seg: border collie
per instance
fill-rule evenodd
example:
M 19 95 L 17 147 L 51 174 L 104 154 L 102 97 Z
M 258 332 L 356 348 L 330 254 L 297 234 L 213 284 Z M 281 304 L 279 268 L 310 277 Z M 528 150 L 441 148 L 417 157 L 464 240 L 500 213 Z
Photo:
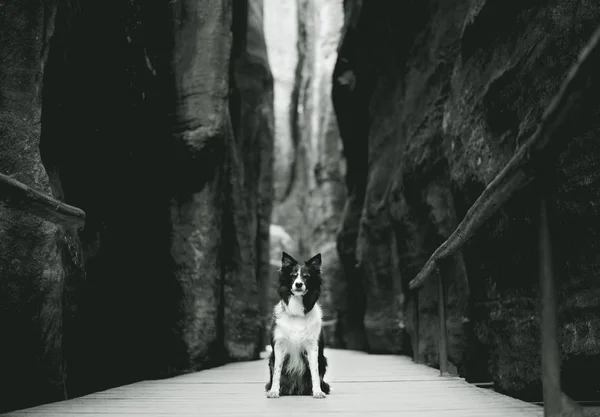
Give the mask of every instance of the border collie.
M 317 302 L 321 291 L 321 253 L 316 255 L 301 265 L 286 252 L 282 252 L 282 264 L 279 273 L 279 293 L 281 300 L 274 306 L 271 333 L 271 354 L 269 358 L 270 379 L 265 388 L 268 398 L 276 398 L 282 395 L 311 395 L 315 398 L 324 398 L 330 391 L 330 385 L 323 380 L 328 363 L 324 353 L 324 340 L 322 330 L 322 310 Z

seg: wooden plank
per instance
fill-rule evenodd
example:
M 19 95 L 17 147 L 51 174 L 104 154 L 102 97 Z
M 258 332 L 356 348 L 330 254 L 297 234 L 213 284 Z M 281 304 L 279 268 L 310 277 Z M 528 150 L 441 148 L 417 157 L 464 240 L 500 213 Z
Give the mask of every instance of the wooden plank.
M 264 385 L 268 377 L 267 360 L 230 364 L 222 367 L 163 380 L 144 381 L 91 394 L 83 397 L 4 414 L 17 417 L 92 416 L 102 417 L 136 415 L 143 416 L 221 416 L 226 417 L 315 415 L 320 416 L 369 416 L 466 417 L 474 416 L 491 417 L 542 417 L 542 408 L 468 384 L 463 379 L 455 377 L 441 377 L 436 369 L 413 363 L 410 358 L 390 355 L 372 355 L 350 351 L 326 350 L 330 365 L 328 379 L 332 385 L 332 393 L 324 400 L 316 400 L 309 397 L 284 397 L 274 400 L 265 398 Z

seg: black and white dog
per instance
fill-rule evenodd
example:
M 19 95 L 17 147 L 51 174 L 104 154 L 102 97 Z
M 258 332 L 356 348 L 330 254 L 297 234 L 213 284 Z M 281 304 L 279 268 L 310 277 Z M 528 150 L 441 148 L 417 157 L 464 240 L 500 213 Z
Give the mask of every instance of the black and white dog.
M 321 276 L 321 255 L 317 254 L 302 265 L 287 253 L 283 252 L 281 268 L 279 272 L 279 294 L 281 299 L 273 308 L 273 321 L 271 331 L 271 343 L 272 351 L 269 359 L 270 381 L 266 384 L 267 398 L 276 398 L 282 395 L 311 395 L 315 398 L 324 398 L 330 391 L 330 385 L 323 380 L 328 363 L 324 353 L 324 340 L 322 330 L 322 310 L 317 302 L 321 292 L 322 281 Z

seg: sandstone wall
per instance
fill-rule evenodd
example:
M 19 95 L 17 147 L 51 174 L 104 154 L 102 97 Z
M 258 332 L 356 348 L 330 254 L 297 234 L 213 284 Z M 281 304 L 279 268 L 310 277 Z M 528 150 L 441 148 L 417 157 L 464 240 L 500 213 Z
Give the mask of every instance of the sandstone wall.
M 450 233 L 482 191 L 536 127 L 542 113 L 599 21 L 600 6 L 594 1 L 529 1 L 512 3 L 493 0 L 459 1 L 364 2 L 348 0 L 346 6 L 346 29 L 335 71 L 333 96 L 348 165 L 349 196 L 339 240 L 341 256 L 355 257 L 359 267 L 345 270 L 357 273 L 365 284 L 366 312 L 364 320 L 369 350 L 411 353 L 411 347 L 398 323 L 406 323 L 409 335 L 412 331 L 412 301 L 406 291 L 408 281 L 414 277 L 431 253 Z M 536 198 L 532 188 L 519 193 L 496 215 L 461 253 L 442 265 L 441 271 L 449 284 L 448 327 L 450 342 L 450 359 L 470 380 L 494 379 L 497 389 L 524 397 L 539 398 L 539 344 Z M 593 379 L 598 370 L 598 291 L 597 227 L 600 221 L 597 163 L 600 151 L 594 138 L 599 134 L 597 103 L 588 103 L 595 117 L 572 129 L 572 144 L 560 155 L 555 247 L 559 293 L 561 342 L 565 390 L 582 395 L 597 389 L 581 383 L 584 377 Z M 420 293 L 421 355 L 430 365 L 437 366 L 437 319 L 435 282 L 431 279 Z M 392 253 L 392 233 L 396 237 L 398 252 Z M 397 257 L 400 271 L 395 274 L 392 261 Z M 360 328 L 359 318 L 352 323 Z
M 0 339 L 0 352 L 2 388 L 0 411 L 6 409 L 8 400 L 11 406 L 27 405 L 27 391 L 39 392 L 38 401 L 50 401 L 62 397 L 65 389 L 63 349 L 63 293 L 65 285 L 65 268 L 60 247 L 65 240 L 65 233 L 54 225 L 34 216 L 8 209 L 0 205 Z M 3 5 L 0 15 L 0 101 L 0 171 L 45 193 L 51 194 L 50 180 L 42 164 L 39 151 L 41 108 L 41 84 L 56 8 L 54 4 L 44 8 L 42 2 L 15 1 Z
M 0 319 L 2 380 L 8 388 L 3 392 L 0 411 L 78 395 L 142 379 L 168 376 L 232 361 L 257 358 L 260 349 L 261 309 L 259 296 L 268 267 L 269 223 L 271 209 L 273 128 L 272 83 L 262 31 L 262 0 L 185 0 L 174 2 L 59 2 L 13 2 L 0 13 L 0 73 L 0 169 L 25 183 L 83 209 L 87 215 L 86 227 L 79 233 L 67 232 L 36 218 L 6 210 L 0 212 Z

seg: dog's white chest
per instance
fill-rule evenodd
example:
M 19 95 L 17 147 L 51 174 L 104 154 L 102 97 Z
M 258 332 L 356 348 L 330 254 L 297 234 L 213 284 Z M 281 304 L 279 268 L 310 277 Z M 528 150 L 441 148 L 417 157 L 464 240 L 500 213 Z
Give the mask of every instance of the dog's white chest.
M 304 306 L 301 298 L 291 296 L 286 307 L 286 309 L 291 315 L 304 317 Z
M 307 320 L 301 317 L 292 317 L 286 316 L 279 322 L 280 328 L 279 327 L 280 333 L 282 339 L 294 344 L 302 345 L 303 344 L 314 338 L 311 331 L 312 330 Z
M 322 313 L 320 308 L 317 304 L 308 314 L 304 315 L 304 308 L 302 302 L 298 302 L 292 298 L 289 301 L 287 306 L 281 306 L 276 313 L 276 325 L 274 335 L 276 339 L 294 345 L 306 346 L 308 344 L 315 343 L 318 339 L 321 329 Z M 295 314 L 296 310 L 301 311 L 298 309 L 302 309 L 300 314 Z

